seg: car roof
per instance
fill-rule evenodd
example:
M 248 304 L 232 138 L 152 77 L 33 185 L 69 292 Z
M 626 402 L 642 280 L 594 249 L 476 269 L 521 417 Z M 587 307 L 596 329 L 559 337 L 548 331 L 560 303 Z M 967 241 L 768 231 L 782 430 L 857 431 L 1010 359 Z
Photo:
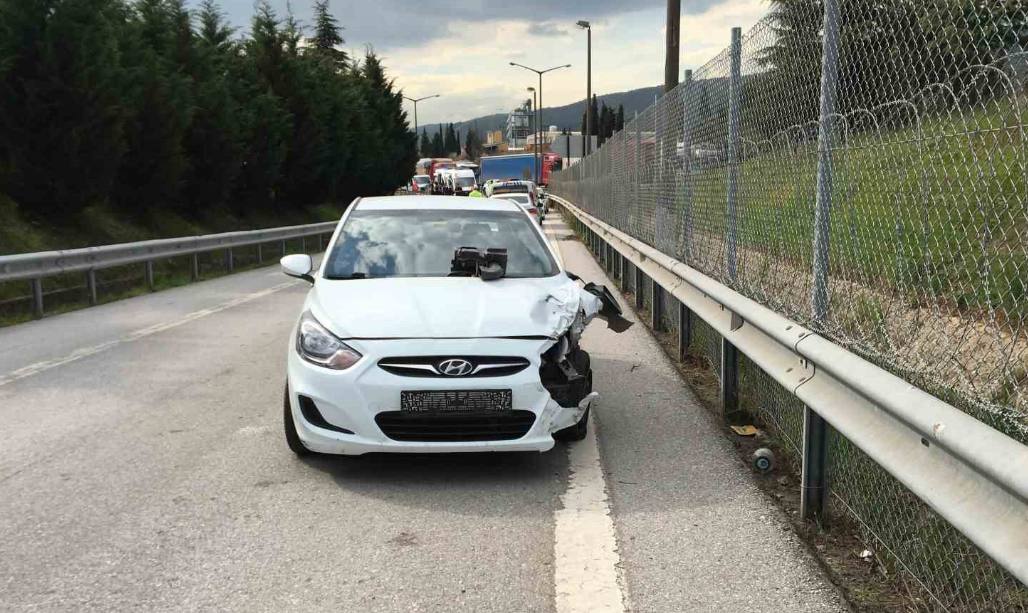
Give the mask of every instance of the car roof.
M 384 196 L 378 197 L 363 198 L 354 206 L 355 210 L 365 211 L 370 210 L 414 210 L 435 209 L 481 211 L 520 211 L 520 207 L 512 201 L 500 199 L 484 199 L 448 196 Z
M 505 180 L 501 181 L 494 181 L 492 184 L 493 187 L 514 186 L 522 186 L 526 187 L 534 185 L 531 181 L 516 180 Z
M 413 177 L 414 178 L 429 178 L 429 175 L 425 174 L 418 174 Z

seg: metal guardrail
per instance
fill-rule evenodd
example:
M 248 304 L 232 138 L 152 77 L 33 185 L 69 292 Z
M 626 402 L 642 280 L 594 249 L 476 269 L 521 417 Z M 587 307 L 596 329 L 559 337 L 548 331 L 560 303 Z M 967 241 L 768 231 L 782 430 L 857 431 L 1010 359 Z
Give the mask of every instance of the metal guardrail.
M 243 231 L 179 238 L 154 240 L 85 248 L 0 256 L 0 283 L 30 279 L 32 284 L 34 308 L 38 317 L 43 313 L 42 277 L 77 272 L 87 272 L 87 287 L 91 304 L 97 303 L 95 270 L 139 263 L 145 263 L 147 284 L 153 287 L 153 261 L 157 260 L 192 255 L 191 274 L 194 281 L 199 277 L 198 254 L 218 250 L 227 250 L 226 267 L 230 273 L 233 269 L 232 249 L 240 247 L 258 245 L 257 258 L 259 263 L 263 262 L 262 243 L 283 242 L 282 252 L 285 253 L 284 240 L 331 234 L 339 222 L 328 222 L 251 231 Z
M 739 350 L 788 391 L 823 418 L 1022 583 L 1028 582 L 1028 447 L 852 353 L 690 267 L 597 219 L 560 197 L 550 196 L 623 259 L 628 261 L 677 300 L 722 335 L 725 345 Z M 803 498 L 825 497 L 827 470 L 825 456 L 805 443 L 803 453 Z M 723 352 L 721 382 L 735 380 L 730 350 Z M 660 310 L 656 298 L 653 311 Z

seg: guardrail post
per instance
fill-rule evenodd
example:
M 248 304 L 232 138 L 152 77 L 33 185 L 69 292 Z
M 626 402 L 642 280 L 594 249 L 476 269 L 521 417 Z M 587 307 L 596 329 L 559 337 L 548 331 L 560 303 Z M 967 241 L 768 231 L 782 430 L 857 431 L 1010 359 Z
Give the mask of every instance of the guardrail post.
M 678 330 L 678 353 L 679 361 L 684 361 L 688 354 L 691 343 L 691 310 L 686 306 L 684 302 L 679 301 L 679 306 L 678 313 L 679 317 Z
M 834 119 L 837 89 L 839 29 L 839 0 L 826 0 L 824 8 L 824 27 L 818 147 L 819 151 L 814 238 L 813 285 L 811 299 L 813 322 L 817 328 L 823 329 L 828 313 L 828 278 L 830 262 L 830 236 L 831 214 Z M 801 514 L 805 519 L 825 520 L 827 508 L 828 477 L 827 462 L 828 425 L 823 418 L 809 407 L 805 406 L 803 448 L 801 502 Z
M 658 332 L 663 330 L 662 320 L 663 302 L 662 287 L 652 278 L 650 279 L 651 295 L 651 322 L 653 331 Z
M 33 305 L 35 316 L 40 318 L 44 315 L 43 302 L 42 282 L 41 278 L 33 278 L 31 281 L 31 286 L 33 298 Z
M 307 254 L 307 245 L 306 236 L 302 236 L 301 239 L 301 253 Z
M 94 269 L 89 269 L 87 272 L 87 291 L 89 303 L 91 305 L 96 305 L 98 301 L 97 294 L 97 290 L 96 273 Z
M 153 265 L 153 261 L 146 261 L 145 264 L 145 278 L 147 286 L 150 291 L 154 290 L 155 284 Z
M 324 234 L 318 234 L 318 252 L 320 252 L 324 250 Z
M 286 255 L 286 249 L 287 245 L 285 240 L 281 240 L 281 251 L 280 256 L 283 257 Z
M 731 31 L 729 99 L 728 120 L 728 169 L 726 258 L 727 274 L 733 285 L 736 283 L 737 270 L 736 258 L 737 254 L 737 217 L 736 210 L 738 191 L 738 164 L 740 141 L 741 67 L 741 28 L 735 26 Z
M 261 244 L 257 244 L 257 261 L 258 265 L 263 264 L 263 251 L 262 246 Z
M 739 358 L 738 349 L 724 337 L 722 337 L 721 350 L 720 376 L 721 380 L 720 397 L 724 416 L 726 417 L 738 411 L 739 407 L 738 398 L 738 370 Z
M 232 273 L 234 270 L 233 249 L 229 248 L 226 252 L 226 268 L 228 273 Z
M 636 306 L 637 309 L 642 309 L 644 306 L 644 296 L 643 283 L 644 273 L 640 267 L 636 266 L 635 271 L 635 285 L 634 289 Z
M 191 257 L 191 281 L 198 281 L 200 276 L 199 271 L 199 265 L 198 254 L 194 253 Z
M 626 265 L 627 257 L 622 254 L 620 258 L 620 286 L 622 293 L 627 292 L 628 288 L 628 277 L 626 273 Z

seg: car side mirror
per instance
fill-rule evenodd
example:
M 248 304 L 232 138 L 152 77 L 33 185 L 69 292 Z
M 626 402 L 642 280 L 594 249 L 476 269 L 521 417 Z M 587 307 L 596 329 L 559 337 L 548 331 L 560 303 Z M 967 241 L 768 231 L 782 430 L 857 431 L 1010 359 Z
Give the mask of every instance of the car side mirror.
M 305 280 L 314 285 L 314 279 L 311 273 L 313 269 L 313 262 L 310 256 L 305 254 L 293 254 L 282 257 L 280 261 L 282 272 L 288 276 Z

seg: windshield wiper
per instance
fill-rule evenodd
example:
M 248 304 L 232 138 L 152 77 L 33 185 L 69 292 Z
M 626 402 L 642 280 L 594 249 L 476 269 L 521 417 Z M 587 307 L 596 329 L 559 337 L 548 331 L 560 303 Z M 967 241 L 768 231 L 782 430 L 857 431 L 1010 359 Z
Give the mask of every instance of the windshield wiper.
M 327 279 L 332 280 L 342 280 L 363 279 L 367 278 L 366 273 L 358 272 L 348 275 L 326 276 Z

